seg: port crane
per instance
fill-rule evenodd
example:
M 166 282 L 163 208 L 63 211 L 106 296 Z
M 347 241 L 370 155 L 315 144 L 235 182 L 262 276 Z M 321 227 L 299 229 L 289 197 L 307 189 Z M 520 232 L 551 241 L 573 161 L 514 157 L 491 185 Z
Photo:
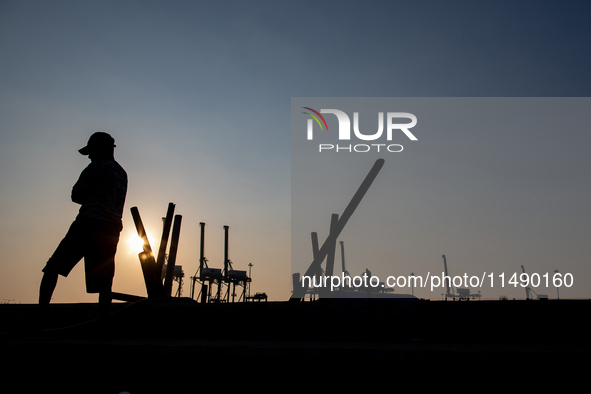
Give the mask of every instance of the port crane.
M 467 300 L 470 298 L 476 298 L 482 296 L 479 294 L 470 294 L 470 289 L 464 288 L 456 288 L 451 281 L 451 279 L 448 273 L 447 263 L 445 255 L 442 255 L 444 263 L 444 269 L 446 286 L 446 290 L 445 299 L 447 300 L 448 297 L 454 299 L 458 298 L 460 300 Z
M 532 293 L 535 294 L 536 298 L 539 299 L 547 299 L 548 297 L 547 295 L 537 294 L 529 285 L 525 287 L 526 294 L 526 298 L 527 300 L 535 298 L 532 295 Z M 521 265 L 523 275 L 524 274 L 526 273 L 523 265 Z
M 445 298 L 447 301 L 448 297 L 454 299 L 457 297 L 462 298 L 459 294 L 456 294 L 456 289 L 451 282 L 448 271 L 446 257 L 445 255 L 442 255 L 443 260 L 444 264 L 445 282 L 446 288 Z M 466 289 L 462 289 L 460 290 L 464 290 Z M 468 289 L 468 293 L 469 295 L 469 291 Z

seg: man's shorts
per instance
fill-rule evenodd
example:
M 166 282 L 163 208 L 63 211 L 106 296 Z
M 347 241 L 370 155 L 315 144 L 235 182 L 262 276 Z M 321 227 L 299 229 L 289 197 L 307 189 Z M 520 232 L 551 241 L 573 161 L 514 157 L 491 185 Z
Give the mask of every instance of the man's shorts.
M 85 265 L 86 287 L 88 293 L 97 293 L 107 289 L 111 289 L 114 275 L 114 260 L 122 224 L 98 220 L 77 218 L 70 227 L 67 233 L 43 269 L 43 272 L 56 273 L 66 277 L 78 262 L 83 258 Z

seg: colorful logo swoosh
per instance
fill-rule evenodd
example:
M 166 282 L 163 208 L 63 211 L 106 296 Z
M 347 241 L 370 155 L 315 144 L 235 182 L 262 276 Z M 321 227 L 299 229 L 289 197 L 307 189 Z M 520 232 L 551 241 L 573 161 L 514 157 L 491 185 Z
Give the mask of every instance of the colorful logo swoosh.
M 322 119 L 323 122 L 326 127 L 326 128 L 328 132 L 328 127 L 324 118 L 319 112 L 311 108 L 307 107 L 301 107 L 303 108 L 311 111 L 315 114 Z M 321 128 L 322 131 L 323 129 L 322 124 L 321 124 L 319 119 L 314 115 L 310 113 L 306 112 L 303 112 L 303 113 L 308 115 L 315 119 Z

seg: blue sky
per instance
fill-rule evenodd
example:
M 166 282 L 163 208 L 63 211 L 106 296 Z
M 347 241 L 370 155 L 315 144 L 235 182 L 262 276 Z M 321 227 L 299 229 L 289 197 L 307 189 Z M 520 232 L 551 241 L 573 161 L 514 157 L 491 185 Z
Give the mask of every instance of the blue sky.
M 266 291 L 273 300 L 289 298 L 290 196 L 290 101 L 292 97 L 517 97 L 590 96 L 590 7 L 587 2 L 527 1 L 422 1 L 316 2 L 229 1 L 209 2 L 189 1 L 1 1 L 0 6 L 0 170 L 1 204 L 0 245 L 5 254 L 1 269 L 0 299 L 18 302 L 36 302 L 41 269 L 77 213 L 77 206 L 69 201 L 69 191 L 88 161 L 76 152 L 95 130 L 109 131 L 117 141 L 116 158 L 128 172 L 130 180 L 122 237 L 118 253 L 114 290 L 138 295 L 145 291 L 137 258 L 125 242 L 135 231 L 128 208 L 137 206 L 151 235 L 157 239 L 168 202 L 175 202 L 183 220 L 177 264 L 182 264 L 188 279 L 197 267 L 199 221 L 207 222 L 206 254 L 214 267 L 222 264 L 223 225 L 230 225 L 230 257 L 238 270 L 253 264 L 253 291 Z M 83 270 L 78 266 L 68 279 L 60 281 L 53 300 L 63 303 L 96 299 L 84 293 Z

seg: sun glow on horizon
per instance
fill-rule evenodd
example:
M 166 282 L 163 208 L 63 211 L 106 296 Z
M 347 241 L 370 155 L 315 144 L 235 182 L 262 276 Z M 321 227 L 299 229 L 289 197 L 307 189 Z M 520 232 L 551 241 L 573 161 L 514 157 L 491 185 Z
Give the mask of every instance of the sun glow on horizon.
M 143 251 L 144 242 L 142 238 L 141 238 L 137 235 L 134 234 L 129 237 L 127 241 L 128 241 L 129 253 L 133 253 L 137 254 Z

